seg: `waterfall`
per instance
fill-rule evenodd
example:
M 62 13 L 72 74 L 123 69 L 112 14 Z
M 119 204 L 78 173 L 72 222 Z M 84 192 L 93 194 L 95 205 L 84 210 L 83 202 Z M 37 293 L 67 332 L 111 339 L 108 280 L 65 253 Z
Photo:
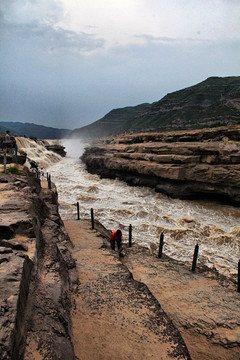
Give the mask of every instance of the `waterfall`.
M 16 137 L 17 146 L 19 151 L 24 151 L 27 155 L 27 160 L 25 165 L 30 168 L 30 162 L 31 160 L 37 163 L 39 167 L 47 168 L 49 166 L 61 160 L 62 158 L 61 156 L 51 151 L 49 151 L 45 148 L 45 144 L 50 143 L 46 140 L 42 141 L 36 141 L 32 139 L 23 137 Z

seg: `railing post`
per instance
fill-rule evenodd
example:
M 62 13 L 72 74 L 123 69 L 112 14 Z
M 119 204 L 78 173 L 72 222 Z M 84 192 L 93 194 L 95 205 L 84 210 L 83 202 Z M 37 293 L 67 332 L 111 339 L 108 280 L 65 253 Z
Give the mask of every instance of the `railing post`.
M 80 220 L 79 206 L 79 202 L 77 202 L 77 219 Z
M 91 208 L 91 219 L 92 229 L 94 229 L 94 215 L 93 208 Z
M 133 246 L 132 245 L 132 226 L 130 223 L 129 228 L 129 247 Z
M 161 258 L 162 256 L 162 252 L 164 241 L 164 236 L 163 231 L 160 236 L 160 240 L 159 249 L 158 258 Z
M 7 163 L 7 159 L 6 152 L 4 152 L 4 172 L 6 175 L 7 171 L 7 165 L 6 167 Z
M 238 262 L 238 287 L 237 291 L 240 292 L 240 259 Z
M 52 185 L 51 187 L 51 176 L 49 173 L 48 178 L 48 189 L 51 189 Z
M 192 264 L 192 272 L 194 272 L 196 268 L 197 259 L 198 255 L 199 246 L 197 243 L 195 246 L 193 261 Z
M 18 164 L 18 158 L 17 153 L 18 151 L 17 144 L 15 144 L 14 152 L 15 156 L 14 154 L 15 158 L 15 164 Z

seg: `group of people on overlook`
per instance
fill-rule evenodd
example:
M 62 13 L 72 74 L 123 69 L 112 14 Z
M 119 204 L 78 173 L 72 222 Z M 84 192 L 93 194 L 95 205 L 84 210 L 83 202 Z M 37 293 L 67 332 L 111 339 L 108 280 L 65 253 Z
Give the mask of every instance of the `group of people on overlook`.
M 44 180 L 44 170 L 42 167 L 39 171 L 38 167 L 32 166 L 31 165 L 30 171 L 35 174 L 36 174 L 37 177 L 40 177 L 40 180 Z

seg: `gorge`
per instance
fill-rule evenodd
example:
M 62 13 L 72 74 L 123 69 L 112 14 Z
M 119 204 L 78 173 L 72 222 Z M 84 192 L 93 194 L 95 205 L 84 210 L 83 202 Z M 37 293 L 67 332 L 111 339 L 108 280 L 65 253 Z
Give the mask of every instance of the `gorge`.
M 27 172 L 19 176 L 1 175 L 1 218 L 5 239 L 2 239 L 1 257 L 2 275 L 7 277 L 3 287 L 5 296 L 1 310 L 6 316 L 5 323 L 10 332 L 2 331 L 2 339 L 8 340 L 13 338 L 15 342 L 11 349 L 17 358 L 23 351 L 24 345 L 26 359 L 31 359 L 33 349 L 37 349 L 37 356 L 41 359 L 74 358 L 71 336 L 71 327 L 69 294 L 78 288 L 75 263 L 71 255 L 72 247 L 63 224 L 62 219 L 71 218 L 75 218 L 76 199 L 80 201 L 81 217 L 88 218 L 90 207 L 94 207 L 96 216 L 109 229 L 121 222 L 126 240 L 126 225 L 131 221 L 134 226 L 134 245 L 132 249 L 126 249 L 126 255 L 123 262 L 133 275 L 144 298 L 148 294 L 146 289 L 141 283 L 148 283 L 149 289 L 165 310 L 169 310 L 169 315 L 183 335 L 193 359 L 238 359 L 239 349 L 238 331 L 239 327 L 239 313 L 238 309 L 239 295 L 236 290 L 236 268 L 229 277 L 222 276 L 215 269 L 211 270 L 204 265 L 203 260 L 213 258 L 215 252 L 209 253 L 215 246 L 224 260 L 220 270 L 226 269 L 226 258 L 232 258 L 228 268 L 233 270 L 236 263 L 239 237 L 238 221 L 239 217 L 238 208 L 227 206 L 220 208 L 197 206 L 195 202 L 172 200 L 165 195 L 156 194 L 150 189 L 138 187 L 131 188 L 117 180 L 100 179 L 97 175 L 87 173 L 83 165 L 77 158 L 80 153 L 81 142 L 73 144 L 75 159 L 67 157 L 63 159 L 36 144 L 34 150 L 25 138 L 22 144 L 29 157 L 43 165 L 46 171 L 50 172 L 58 190 L 53 186 L 52 191 L 40 186 L 39 180 Z M 147 225 L 152 232 L 165 231 L 165 253 L 175 244 L 172 254 L 186 252 L 186 248 L 180 249 L 181 244 L 190 244 L 190 251 L 198 232 L 202 238 L 199 265 L 196 274 L 191 274 L 185 261 L 174 261 L 166 255 L 161 262 L 157 261 L 155 254 L 151 254 L 147 246 L 150 237 Z M 11 265 L 14 258 L 18 267 L 20 262 L 26 263 L 23 277 L 20 272 L 16 272 L 19 280 L 24 280 L 19 296 L 18 281 L 15 288 L 11 288 L 12 274 L 6 265 Z M 15 321 L 12 310 L 16 303 L 21 315 L 25 307 L 28 323 L 27 340 L 24 344 L 24 327 L 19 327 L 26 319 L 20 316 L 15 325 L 9 326 L 9 321 Z M 223 142 L 231 145 L 233 140 L 233 155 L 237 155 L 238 134 L 235 130 L 225 138 L 223 130 L 218 130 L 219 142 Z M 121 142 L 125 139 L 127 146 L 138 146 L 139 142 L 131 144 L 132 136 L 113 138 L 102 140 L 104 146 L 122 146 Z M 97 299 L 92 304 L 92 315 L 99 317 L 102 305 L 102 296 L 96 292 Z M 203 144 L 211 143 L 209 134 L 199 132 L 196 136 L 202 136 Z M 145 136 L 151 136 L 143 139 L 152 141 L 152 134 L 142 135 L 134 140 L 138 142 Z M 96 264 L 94 260 L 92 264 L 87 263 L 86 274 L 92 266 L 96 272 Z M 29 284 L 29 301 L 27 304 L 23 295 L 28 289 Z M 179 134 L 158 134 L 161 139 L 165 136 L 173 137 Z M 207 243 L 206 249 L 203 257 L 203 236 Z M 141 311 L 142 300 L 134 309 Z M 192 133 L 186 133 L 186 137 L 193 139 Z M 169 296 L 174 301 L 168 301 L 163 296 Z M 121 267 L 121 276 L 127 271 Z M 28 281 L 32 271 L 32 282 Z M 123 278 L 120 286 L 125 287 Z M 151 308 L 156 300 L 150 301 Z M 191 315 L 187 312 L 189 307 L 192 311 Z M 58 212 L 58 208 L 62 214 L 60 219 Z M 90 287 L 87 282 L 85 292 Z M 148 239 L 143 239 L 144 232 Z M 108 260 L 113 255 L 107 254 Z M 112 266 L 116 271 L 116 263 Z M 16 348 L 21 350 L 14 353 Z
M 144 133 L 119 136 L 115 138 L 96 141 L 93 146 L 86 148 L 81 158 L 86 165 L 88 171 L 98 174 L 102 177 L 117 178 L 126 181 L 129 185 L 142 186 L 148 186 L 167 195 L 184 199 L 210 198 L 240 206 L 240 126 L 236 126 L 199 130 L 159 133 Z

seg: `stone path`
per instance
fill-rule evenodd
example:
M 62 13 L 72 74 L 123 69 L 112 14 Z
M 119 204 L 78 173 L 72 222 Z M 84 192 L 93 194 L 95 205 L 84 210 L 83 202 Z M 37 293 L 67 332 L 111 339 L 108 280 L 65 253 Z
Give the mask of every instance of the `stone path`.
M 134 280 L 126 267 L 121 264 L 117 254 L 103 244 L 103 239 L 97 230 L 91 230 L 90 221 L 82 220 L 78 221 L 72 220 L 67 220 L 63 222 L 74 246 L 72 254 L 76 260 L 79 283 L 78 289 L 74 297 L 74 306 L 72 312 L 73 334 L 74 350 L 78 359 L 85 360 L 146 360 L 191 359 L 178 331 L 162 310 L 159 304 L 145 285 Z

